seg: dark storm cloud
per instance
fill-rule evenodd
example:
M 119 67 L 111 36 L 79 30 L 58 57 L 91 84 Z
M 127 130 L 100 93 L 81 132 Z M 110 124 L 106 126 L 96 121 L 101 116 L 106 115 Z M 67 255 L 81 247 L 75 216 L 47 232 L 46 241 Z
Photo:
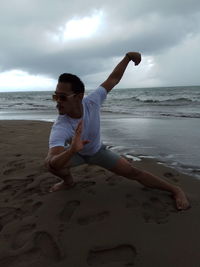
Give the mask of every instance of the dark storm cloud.
M 14 69 L 21 69 L 33 74 L 46 74 L 54 78 L 60 73 L 67 71 L 83 76 L 100 72 L 105 68 L 106 62 L 115 57 L 121 56 L 128 51 L 134 50 L 139 51 L 144 55 L 157 56 L 166 53 L 170 49 L 183 43 L 188 36 L 195 36 L 199 34 L 199 21 L 200 1 L 194 0 L 189 1 L 184 0 L 168 1 L 151 0 L 147 1 L 137 0 L 119 1 L 115 4 L 111 1 L 80 1 L 46 1 L 24 1 L 1 2 L 0 20 L 1 30 L 0 69 L 3 71 Z M 75 17 L 79 18 L 92 15 L 97 10 L 102 10 L 103 14 L 103 26 L 93 37 L 86 39 L 67 41 L 62 44 L 55 42 L 50 38 L 51 34 L 57 34 L 59 27 L 65 25 L 66 22 Z

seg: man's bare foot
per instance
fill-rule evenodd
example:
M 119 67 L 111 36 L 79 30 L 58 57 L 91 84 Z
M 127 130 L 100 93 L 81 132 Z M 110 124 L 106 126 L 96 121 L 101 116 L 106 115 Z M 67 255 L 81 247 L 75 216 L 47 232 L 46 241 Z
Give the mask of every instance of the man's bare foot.
M 55 184 L 50 188 L 49 192 L 53 192 L 66 189 L 69 189 L 75 186 L 75 184 L 77 183 L 73 182 L 69 184 L 67 184 L 63 181 L 60 182 Z
M 190 208 L 190 206 L 189 201 L 188 201 L 186 196 L 182 189 L 179 187 L 177 187 L 173 196 L 174 197 L 176 202 L 176 206 L 178 210 L 185 210 L 189 208 Z

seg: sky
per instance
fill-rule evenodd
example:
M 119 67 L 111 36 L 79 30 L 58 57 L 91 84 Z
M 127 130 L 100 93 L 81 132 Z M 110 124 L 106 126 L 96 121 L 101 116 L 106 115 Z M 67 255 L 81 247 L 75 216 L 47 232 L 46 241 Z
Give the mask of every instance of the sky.
M 104 82 L 115 67 L 128 51 L 140 52 L 142 56 L 142 61 L 139 66 L 135 66 L 133 62 L 130 62 L 120 82 L 115 88 L 127 88 L 173 86 L 181 86 L 200 85 L 200 55 L 199 51 L 200 37 L 200 0 L 119 0 L 115 2 L 110 0 L 95 1 L 91 0 L 75 0 L 71 1 L 61 0 L 57 1 L 53 0 L 1 0 L 0 7 L 0 34 L 1 38 L 0 49 L 0 92 L 6 91 L 55 90 L 59 74 L 66 72 L 78 75 L 84 83 L 87 89 L 92 89 Z

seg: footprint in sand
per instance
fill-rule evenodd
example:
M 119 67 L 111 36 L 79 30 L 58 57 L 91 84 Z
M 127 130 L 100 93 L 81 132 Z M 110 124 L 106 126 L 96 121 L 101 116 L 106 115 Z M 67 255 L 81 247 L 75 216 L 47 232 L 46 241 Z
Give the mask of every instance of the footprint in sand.
M 156 224 L 160 224 L 167 223 L 168 221 L 169 213 L 168 209 L 168 205 L 159 200 L 157 197 L 151 197 L 150 200 L 150 202 L 143 202 L 142 204 L 143 212 L 142 212 L 144 220 L 148 223 L 153 221 L 154 222 L 158 223 Z
M 41 264 L 40 254 L 39 251 L 36 251 L 32 250 L 34 251 L 29 251 L 19 255 L 15 256 L 10 256 L 3 258 L 0 259 L 0 266 L 4 267 L 13 267 L 18 266 L 23 267 L 27 266 L 27 262 L 28 262 L 28 266 L 31 267 L 37 266 L 37 263 Z M 42 264 L 44 265 L 47 263 L 45 262 Z
M 18 191 L 26 187 L 28 184 L 33 182 L 33 179 L 8 179 L 2 182 L 7 185 L 0 189 L 0 192 L 3 192 L 9 190 L 7 189 L 11 189 L 13 191 Z
M 36 232 L 34 237 L 33 240 L 34 247 L 32 249 L 20 254 L 15 256 L 11 256 L 3 258 L 0 259 L 0 266 L 12 267 L 17 266 L 23 267 L 28 266 L 28 267 L 43 266 L 52 266 L 57 266 L 58 262 L 60 262 L 65 256 L 61 251 L 56 243 L 51 236 L 51 235 L 46 232 L 42 231 L 43 232 Z
M 18 171 L 20 169 L 24 169 L 25 167 L 25 163 L 20 161 L 23 161 L 23 159 L 19 159 L 21 160 L 12 161 L 6 164 L 8 165 L 5 166 L 10 167 L 12 167 L 7 169 L 7 167 L 3 173 L 3 175 L 8 175 L 13 172 Z
M 80 201 L 74 200 L 75 201 L 70 201 L 66 203 L 63 209 L 60 214 L 60 217 L 61 221 L 68 222 L 69 222 L 73 214 L 77 208 L 80 204 Z
M 10 189 L 12 189 L 12 185 L 8 185 L 4 186 L 4 187 L 0 189 L 0 193 L 4 192 L 5 190 L 6 192 Z
M 113 185 L 117 185 L 121 180 L 121 178 L 116 176 L 117 175 L 113 175 L 111 176 L 107 178 L 106 179 L 107 183 L 108 181 L 108 185 L 113 186 Z
M 32 210 L 33 213 L 37 211 L 43 204 L 43 202 L 39 201 L 37 202 L 34 204 L 33 203 Z
M 15 166 L 13 167 L 19 167 L 23 165 L 24 167 L 24 163 L 21 163 L 25 160 L 21 159 L 16 160 L 12 161 L 11 161 L 6 164 L 6 166 L 10 167 L 13 166 L 11 167 Z
M 139 208 L 140 206 L 140 204 L 138 200 L 134 198 L 135 197 L 130 194 L 126 194 L 127 201 L 126 202 L 126 208 Z
M 33 215 L 43 204 L 43 202 L 39 201 L 36 202 L 32 204 L 33 201 L 30 201 L 30 198 L 29 201 L 25 202 L 24 206 L 22 206 L 23 213 L 23 217 L 30 216 L 28 215 Z
M 116 266 L 134 266 L 135 259 L 137 254 L 135 247 L 134 247 L 130 245 L 120 245 L 115 247 L 109 248 L 102 248 L 94 249 L 90 250 L 89 254 L 88 255 L 87 262 L 89 266 L 102 266 L 105 264 L 121 264 Z
M 31 237 L 33 231 L 36 226 L 36 224 L 27 224 L 29 225 L 24 225 L 22 229 L 21 229 L 14 235 L 12 245 L 11 244 L 12 249 L 18 249 L 24 246 L 24 245 Z
M 27 199 L 23 202 L 26 204 L 27 203 L 31 203 L 35 200 L 31 199 Z
M 18 157 L 22 156 L 22 154 L 16 154 L 13 156 Z
M 38 193 L 39 189 L 38 191 L 37 188 L 32 188 L 30 189 L 26 189 L 19 191 L 16 193 L 15 194 L 14 199 L 21 199 L 19 200 L 26 198 L 27 198 L 36 193 Z
M 43 231 L 41 232 L 37 232 L 35 235 L 34 241 L 36 248 L 40 249 L 41 254 L 46 258 L 50 259 L 51 261 L 56 262 L 60 261 L 63 257 L 61 251 L 58 246 L 49 233 Z
M 30 178 L 37 176 L 35 175 L 39 175 L 36 173 L 35 173 L 34 174 L 30 174 L 25 177 Z
M 21 219 L 27 216 L 32 215 L 40 208 L 43 203 L 40 200 L 32 205 L 27 205 L 27 202 L 25 202 L 25 206 L 20 209 L 21 208 L 5 207 L 1 207 L 0 210 L 0 230 L 7 224 L 16 219 Z M 29 201 L 30 203 L 30 198 Z
M 170 172 L 166 172 L 165 174 L 164 172 L 164 176 L 170 179 L 175 182 L 178 182 L 179 180 L 180 179 L 176 178 L 174 174 Z
M 96 194 L 96 191 L 92 189 L 88 189 L 87 192 L 88 193 L 94 195 Z
M 150 196 L 148 200 L 141 202 L 139 200 L 135 199 L 133 195 L 131 194 L 127 194 L 126 197 L 127 199 L 126 204 L 126 208 L 136 208 L 140 210 L 143 218 L 146 223 L 154 222 L 158 224 L 166 223 L 168 222 L 168 218 L 170 214 L 170 211 L 173 212 L 170 203 L 166 203 L 162 201 L 157 197 L 153 196 Z
M 1 209 L 0 207 L 0 224 L 2 229 L 6 224 L 7 224 L 12 221 L 18 218 L 21 218 L 23 213 L 21 209 L 19 208 L 6 207 L 2 207 Z
M 82 182 L 78 182 L 78 185 L 82 188 L 87 188 L 95 185 L 97 183 L 94 181 L 80 181 Z
M 30 184 L 33 182 L 32 179 L 26 179 L 27 182 L 29 180 L 30 185 L 26 184 L 24 184 L 22 188 L 17 188 L 17 191 L 15 187 L 15 192 L 12 193 L 12 195 L 16 195 L 14 197 L 14 199 L 20 199 L 20 200 L 25 198 L 29 198 L 31 195 L 36 194 L 40 196 L 43 195 L 47 194 L 47 190 L 45 191 L 39 186 L 41 185 L 36 185 L 34 186 Z
M 86 225 L 91 223 L 98 222 L 105 220 L 105 218 L 107 218 L 110 214 L 110 212 L 106 211 L 102 211 L 104 212 L 101 212 L 97 214 L 91 214 L 87 216 L 83 216 L 79 218 L 77 219 L 79 220 L 77 220 L 80 225 Z
M 96 191 L 92 188 L 91 187 L 97 184 L 96 183 L 95 181 L 80 181 L 82 182 L 78 182 L 78 185 L 82 188 L 86 188 L 87 190 L 86 191 L 90 194 L 91 194 L 95 195 L 96 193 Z
M 8 175 L 14 171 L 16 169 L 6 169 L 3 173 L 3 175 Z

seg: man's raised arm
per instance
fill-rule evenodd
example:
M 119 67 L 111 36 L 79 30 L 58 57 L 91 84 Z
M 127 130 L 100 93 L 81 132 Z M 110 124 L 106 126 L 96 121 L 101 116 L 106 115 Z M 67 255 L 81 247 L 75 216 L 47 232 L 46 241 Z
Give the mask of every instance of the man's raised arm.
M 141 62 L 141 54 L 137 52 L 128 52 L 115 68 L 113 71 L 109 76 L 106 81 L 105 81 L 100 85 L 103 87 L 109 92 L 112 88 L 118 84 L 121 79 L 128 64 L 131 60 L 137 65 Z

